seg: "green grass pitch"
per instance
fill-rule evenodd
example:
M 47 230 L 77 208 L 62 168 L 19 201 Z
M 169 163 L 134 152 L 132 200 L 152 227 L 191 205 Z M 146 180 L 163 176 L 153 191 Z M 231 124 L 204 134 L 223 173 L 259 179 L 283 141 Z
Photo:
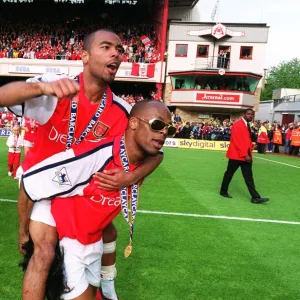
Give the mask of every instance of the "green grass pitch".
M 234 199 L 226 199 L 218 195 L 221 180 L 227 164 L 224 152 L 181 149 L 165 149 L 165 159 L 157 171 L 146 180 L 140 194 L 139 210 L 201 215 L 197 216 L 183 215 L 138 213 L 136 218 L 133 254 L 126 260 L 122 254 L 128 242 L 128 227 L 120 214 L 115 222 L 118 229 L 117 260 L 118 275 L 116 281 L 117 291 L 122 300 L 188 300 L 209 299 L 221 300 L 247 299 L 268 300 L 272 299 L 291 300 L 300 298 L 300 225 L 262 222 L 252 222 L 248 220 L 213 218 L 204 216 L 227 216 L 237 218 L 243 218 L 300 222 L 300 159 L 270 155 L 260 156 L 256 153 L 253 170 L 257 188 L 261 195 L 272 199 L 265 205 L 253 205 L 239 170 L 231 183 L 229 192 Z M 7 176 L 7 149 L 4 139 L 0 139 L 0 224 L 1 228 L 0 241 L 0 300 L 20 300 L 22 274 L 18 266 L 20 258 L 17 248 L 17 233 L 18 227 L 16 203 L 2 201 L 5 199 L 17 199 L 17 182 Z

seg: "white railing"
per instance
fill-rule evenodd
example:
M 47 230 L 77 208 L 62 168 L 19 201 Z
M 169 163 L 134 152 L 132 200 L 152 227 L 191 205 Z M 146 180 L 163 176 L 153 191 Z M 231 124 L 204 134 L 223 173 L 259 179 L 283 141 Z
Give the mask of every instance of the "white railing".
M 230 59 L 220 55 L 221 56 L 212 56 L 204 58 L 200 57 L 195 59 L 195 68 L 198 69 L 226 69 L 226 70 L 230 69 Z

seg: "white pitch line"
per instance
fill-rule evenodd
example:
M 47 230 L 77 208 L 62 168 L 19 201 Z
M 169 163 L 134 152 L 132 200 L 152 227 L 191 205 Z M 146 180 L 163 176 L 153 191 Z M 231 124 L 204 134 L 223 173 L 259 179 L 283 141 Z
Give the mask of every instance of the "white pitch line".
M 166 212 L 154 211 L 142 210 L 138 210 L 139 213 L 151 214 L 166 215 L 178 216 L 189 217 L 203 218 L 222 219 L 232 220 L 243 221 L 257 222 L 272 223 L 285 224 L 296 225 L 300 225 L 300 222 L 289 221 L 279 220 L 262 219 L 244 218 L 236 217 L 224 216 L 208 215 L 194 214 L 184 213 Z
M 300 166 L 297 166 L 293 165 L 280 162 L 272 160 L 271 160 L 264 158 L 256 156 L 255 157 L 255 158 L 267 161 L 276 163 L 292 167 L 300 169 Z
M 0 202 L 7 202 L 16 203 L 17 201 L 16 200 L 4 199 L 0 199 Z
M 245 218 L 226 216 L 207 215 L 197 214 L 182 213 L 170 212 L 155 211 L 143 210 L 139 210 L 136 212 L 146 214 L 167 215 L 173 216 L 190 217 L 202 218 L 219 219 L 233 220 L 240 221 L 260 222 L 267 223 L 274 223 L 283 224 L 296 225 L 300 225 L 300 222 L 289 221 L 279 220 L 261 219 Z M 4 199 L 0 199 L 0 202 L 9 202 L 14 203 L 18 202 L 16 200 Z

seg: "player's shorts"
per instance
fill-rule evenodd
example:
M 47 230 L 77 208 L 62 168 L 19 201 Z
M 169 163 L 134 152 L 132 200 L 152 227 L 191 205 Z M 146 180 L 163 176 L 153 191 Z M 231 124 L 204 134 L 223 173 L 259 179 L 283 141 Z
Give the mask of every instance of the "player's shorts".
M 90 285 L 97 287 L 99 287 L 100 283 L 101 262 L 101 258 L 103 253 L 103 244 L 102 239 L 98 242 L 92 244 L 86 245 L 81 244 L 80 242 L 74 239 L 64 238 L 60 241 L 60 245 L 63 246 L 64 252 L 64 258 L 67 287 L 70 291 L 62 295 L 60 299 L 73 299 L 81 295 L 88 287 Z
M 34 144 L 35 143 L 25 140 L 23 142 L 24 147 L 32 148 Z
M 56 227 L 56 223 L 51 212 L 51 201 L 49 200 L 40 200 L 42 201 L 35 202 L 31 213 L 30 219 L 34 221 L 40 222 L 51 226 Z

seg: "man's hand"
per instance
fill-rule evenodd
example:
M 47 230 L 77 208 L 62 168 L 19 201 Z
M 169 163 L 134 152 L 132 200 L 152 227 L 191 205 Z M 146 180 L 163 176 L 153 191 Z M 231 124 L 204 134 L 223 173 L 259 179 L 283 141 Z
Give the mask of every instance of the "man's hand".
M 98 180 L 94 182 L 99 186 L 99 187 L 105 190 L 111 191 L 114 190 L 119 190 L 124 187 L 129 186 L 135 183 L 136 182 L 133 182 L 134 179 L 131 173 L 132 172 L 126 172 L 122 170 L 118 169 L 112 169 L 110 170 L 106 170 L 105 169 L 103 173 L 98 172 L 94 174 L 94 178 Z
M 59 99 L 66 98 L 71 98 L 76 97 L 80 89 L 80 85 L 74 80 L 68 79 L 69 78 L 64 78 L 59 80 L 51 82 L 40 82 L 39 85 L 41 92 L 42 95 L 51 95 L 55 96 Z
M 246 156 L 245 158 L 246 162 L 251 163 L 252 161 L 252 160 L 251 156 Z
M 24 230 L 20 225 L 19 232 L 18 241 L 18 245 L 20 253 L 25 255 L 26 253 L 24 249 L 23 250 L 23 245 L 27 242 L 29 241 L 29 234 L 28 230 Z

